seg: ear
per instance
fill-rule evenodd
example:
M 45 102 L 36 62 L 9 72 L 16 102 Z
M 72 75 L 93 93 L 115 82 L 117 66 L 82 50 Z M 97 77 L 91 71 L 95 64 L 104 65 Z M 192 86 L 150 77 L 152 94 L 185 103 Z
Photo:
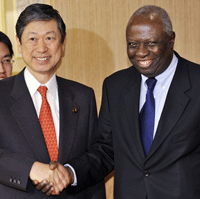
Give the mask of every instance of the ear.
M 19 54 L 22 54 L 22 47 L 21 42 L 20 42 L 18 37 L 16 36 L 17 43 L 18 49 Z
M 175 38 L 175 32 L 173 31 L 171 36 L 170 39 L 170 45 L 172 49 L 174 48 Z
M 65 52 L 66 40 L 66 35 L 65 38 L 62 44 L 62 52 L 64 58 Z

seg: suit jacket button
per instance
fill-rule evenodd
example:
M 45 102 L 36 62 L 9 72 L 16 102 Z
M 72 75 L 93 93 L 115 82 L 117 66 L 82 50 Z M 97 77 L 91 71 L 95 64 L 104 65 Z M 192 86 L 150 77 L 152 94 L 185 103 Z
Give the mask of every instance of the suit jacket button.
M 143 174 L 146 178 L 147 177 L 151 174 L 147 171 L 144 171 Z
M 13 181 L 12 176 L 9 181 L 12 182 Z
M 76 113 L 78 112 L 77 108 L 73 108 L 73 112 Z
M 19 180 L 17 180 L 17 184 L 21 184 L 21 181 Z
M 17 180 L 15 179 L 14 178 L 13 183 L 17 183 Z

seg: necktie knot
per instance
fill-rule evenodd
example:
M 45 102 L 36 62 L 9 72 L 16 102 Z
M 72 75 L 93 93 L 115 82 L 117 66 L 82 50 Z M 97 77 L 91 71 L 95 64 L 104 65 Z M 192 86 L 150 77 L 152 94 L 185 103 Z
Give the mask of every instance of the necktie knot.
M 38 91 L 41 95 L 43 97 L 41 98 L 46 98 L 47 88 L 46 86 L 39 86 Z
M 152 92 L 154 88 L 157 81 L 155 78 L 148 78 L 146 81 L 148 88 L 148 90 L 152 90 Z

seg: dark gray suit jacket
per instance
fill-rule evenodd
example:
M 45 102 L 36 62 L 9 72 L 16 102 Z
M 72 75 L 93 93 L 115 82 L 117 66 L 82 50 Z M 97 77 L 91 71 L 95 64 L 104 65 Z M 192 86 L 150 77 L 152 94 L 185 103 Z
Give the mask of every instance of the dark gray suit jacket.
M 49 198 L 84 199 L 100 199 L 105 198 L 105 189 L 104 182 L 102 181 L 96 185 L 76 195 L 72 195 L 76 192 L 77 187 L 70 187 L 63 191 L 60 196 L 48 197 L 41 192 L 37 191 L 29 178 L 29 172 L 34 161 L 38 161 L 44 163 L 49 163 L 49 157 L 38 118 L 30 95 L 24 79 L 23 71 L 16 76 L 0 81 L 0 165 L 0 198 L 11 199 L 42 199 Z M 67 163 L 69 159 L 81 155 L 86 151 L 87 151 L 94 138 L 94 130 L 97 119 L 96 104 L 93 90 L 90 88 L 75 82 L 57 77 L 60 112 L 60 123 L 59 154 L 58 161 L 62 164 Z M 73 111 L 75 107 L 78 111 Z
M 139 125 L 139 102 L 141 77 L 137 70 L 133 67 L 117 72 L 106 79 L 103 86 L 103 96 L 98 125 L 99 131 L 99 137 L 96 142 L 91 148 L 90 152 L 81 157 L 79 160 L 73 158 L 70 162 L 77 172 L 79 183 L 86 184 L 84 180 L 88 174 L 95 176 L 96 182 L 100 180 L 103 175 L 105 175 L 114 168 L 115 172 L 114 187 L 114 193 L 115 199 L 146 199 L 146 195 L 151 199 L 200 199 L 200 66 L 190 62 L 182 58 L 177 53 L 178 59 L 178 66 L 171 84 L 161 116 L 154 141 L 147 157 L 145 155 L 141 139 L 141 135 Z M 87 166 L 80 170 L 80 162 L 87 162 Z M 101 174 L 98 173 L 98 168 Z M 94 184 L 94 181 L 89 182 Z

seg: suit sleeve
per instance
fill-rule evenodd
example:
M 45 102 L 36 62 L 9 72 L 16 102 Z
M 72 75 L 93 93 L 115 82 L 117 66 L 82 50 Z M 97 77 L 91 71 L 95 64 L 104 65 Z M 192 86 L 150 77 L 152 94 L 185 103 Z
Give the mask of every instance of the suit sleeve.
M 28 190 L 29 173 L 33 163 L 34 163 L 35 160 L 27 158 L 25 158 L 18 154 L 11 153 L 2 149 L 0 149 L 0 183 L 11 187 L 14 188 L 26 191 Z
M 69 164 L 75 169 L 77 177 L 77 188 L 76 188 L 78 192 L 83 190 L 90 186 L 95 184 L 104 179 L 105 176 L 110 173 L 113 169 L 113 160 L 114 158 L 112 142 L 112 134 L 111 127 L 109 110 L 109 106 L 107 96 L 106 86 L 104 82 L 102 102 L 98 124 L 91 128 L 93 131 L 93 139 L 91 139 L 91 145 L 86 153 L 82 156 L 78 158 L 74 158 L 69 161 Z M 94 97 L 92 97 L 91 104 L 91 112 L 95 111 L 94 110 Z M 91 117 L 95 116 L 91 113 Z M 91 121 L 94 118 L 90 118 Z

